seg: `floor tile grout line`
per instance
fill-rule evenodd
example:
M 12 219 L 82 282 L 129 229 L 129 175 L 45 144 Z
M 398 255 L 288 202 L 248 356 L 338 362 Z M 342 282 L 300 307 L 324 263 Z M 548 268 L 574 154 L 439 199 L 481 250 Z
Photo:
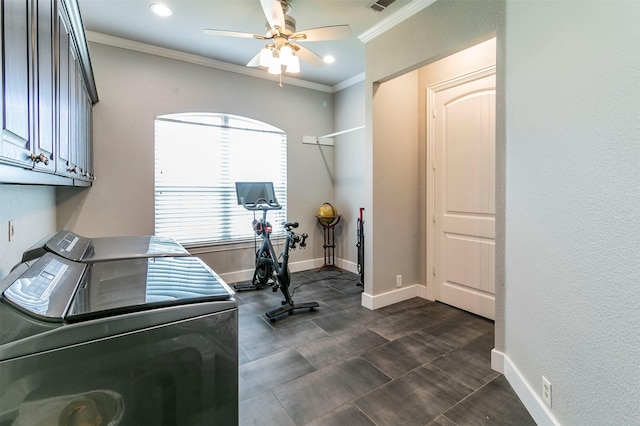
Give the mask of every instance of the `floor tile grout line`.
M 400 376 L 394 378 L 390 378 L 390 380 L 364 393 L 348 402 L 352 404 L 370 420 L 376 425 L 378 424 L 363 411 L 362 411 L 355 401 L 377 390 L 394 382 L 416 370 L 425 366 L 433 363 L 434 360 L 423 364 L 422 364 L 406 372 Z M 472 390 L 469 394 L 446 409 L 442 411 L 439 415 L 429 421 L 429 423 L 445 413 L 476 392 L 473 388 L 455 378 L 433 364 L 432 367 L 438 370 L 443 374 L 449 377 L 459 383 Z M 375 368 L 378 368 L 367 361 L 369 360 L 363 359 Z M 382 374 L 388 377 L 387 374 L 379 370 Z M 486 384 L 480 387 L 483 388 Z M 439 357 L 435 359 L 441 358 Z
M 453 376 L 434 364 L 439 360 L 457 350 L 463 349 L 480 339 L 485 339 L 494 331 L 483 331 L 484 326 L 480 324 L 474 326 L 475 320 L 469 324 L 476 329 L 466 333 L 462 332 L 455 334 L 449 334 L 452 338 L 448 341 L 440 337 L 442 333 L 435 335 L 428 332 L 427 328 L 441 325 L 449 319 L 457 328 L 460 324 L 468 322 L 461 316 L 459 322 L 445 311 L 435 310 L 426 311 L 435 315 L 448 314 L 443 318 L 434 318 L 434 322 L 414 330 L 408 331 L 395 336 L 392 330 L 397 325 L 389 324 L 388 329 L 392 339 L 370 328 L 365 322 L 360 321 L 360 316 L 355 317 L 347 316 L 347 318 L 357 318 L 353 326 L 349 326 L 332 331 L 328 331 L 319 325 L 316 321 L 323 317 L 316 316 L 303 321 L 296 322 L 293 326 L 299 325 L 309 322 L 326 333 L 326 335 L 314 337 L 313 341 L 317 339 L 328 338 L 339 339 L 350 334 L 352 330 L 359 333 L 370 333 L 384 340 L 364 349 L 358 347 L 356 352 L 347 351 L 347 356 L 341 357 L 339 362 L 333 362 L 320 368 L 301 353 L 302 343 L 295 343 L 282 348 L 281 350 L 291 349 L 297 352 L 313 369 L 312 371 L 274 386 L 263 392 L 270 392 L 276 399 L 291 421 L 296 424 L 282 403 L 277 397 L 274 390 L 280 386 L 284 386 L 291 381 L 301 379 L 308 375 L 339 364 L 348 360 L 356 358 L 365 362 L 389 380 L 366 392 L 354 397 L 340 406 L 331 410 L 332 414 L 338 408 L 348 405 L 359 412 L 373 424 L 378 424 L 356 405 L 355 401 L 382 387 L 394 382 L 415 370 L 430 364 L 432 368 L 447 377 L 469 389 L 469 393 L 438 414 L 436 418 L 441 417 L 446 419 L 453 424 L 457 424 L 444 414 L 478 392 L 497 379 L 500 375 L 484 375 L 480 379 L 482 384 L 476 389 L 477 383 L 470 385 Z M 401 338 L 423 331 L 425 337 L 429 336 L 436 345 L 444 344 L 452 348 L 441 354 L 435 358 L 412 369 L 395 378 L 389 376 L 362 356 L 368 351 L 393 342 Z M 420 308 L 428 307 L 429 303 L 419 306 L 414 303 L 404 309 L 400 308 L 393 312 L 378 312 L 384 314 L 375 319 L 383 323 L 396 317 L 401 318 L 403 313 L 408 318 L 420 319 L 420 317 L 426 318 L 429 316 L 420 314 Z M 347 312 L 355 307 L 345 304 L 334 306 L 327 304 L 333 310 L 326 315 L 343 312 Z M 341 292 L 329 283 L 326 287 L 338 295 L 334 298 L 326 298 L 326 300 L 338 300 L 343 296 L 354 294 L 350 292 Z M 268 339 L 269 333 L 281 331 L 283 327 L 273 327 L 268 323 L 270 327 L 264 333 Z M 329 282 L 337 277 L 323 277 L 322 281 Z M 466 341 L 466 336 L 473 336 L 476 331 L 482 333 Z M 310 423 L 331 413 L 326 412 L 316 419 L 309 420 Z M 449 327 L 443 327 L 443 333 L 449 332 Z M 280 352 L 278 351 L 265 355 L 255 360 Z M 339 328 L 340 324 L 336 322 L 337 327 L 333 326 L 328 328 Z M 260 303 L 260 300 L 255 300 L 251 303 Z M 482 348 L 478 345 L 477 349 Z M 460 341 L 465 343 L 457 343 Z
M 446 415 L 446 413 L 453 409 L 457 406 L 465 401 L 487 386 L 492 382 L 497 379 L 500 376 L 492 378 L 478 388 L 474 390 L 456 403 L 447 409 L 443 411 L 442 415 L 446 417 L 450 420 Z M 454 424 L 456 423 L 452 421 Z
M 314 374 L 326 369 L 337 366 L 337 362 L 336 364 L 332 364 L 308 373 L 304 375 L 279 384 L 272 388 L 267 389 L 266 391 L 271 392 L 278 401 L 280 405 L 284 407 L 280 400 L 278 399 L 276 394 L 275 389 L 293 381 L 301 379 L 306 376 L 310 374 Z M 345 359 L 340 362 L 346 362 L 350 360 L 358 358 L 370 365 L 374 369 L 384 376 L 388 378 L 389 380 L 381 385 L 382 386 L 394 380 L 386 374 L 373 365 L 367 360 L 361 357 L 357 356 L 353 356 Z M 364 393 L 353 399 L 346 402 L 340 406 L 333 409 L 336 409 L 347 404 L 353 403 L 356 399 L 362 397 L 370 391 Z M 286 410 L 285 407 L 285 411 L 289 417 L 296 426 L 303 426 L 296 423 L 291 416 Z M 311 422 L 319 418 L 315 418 L 304 424 L 312 423 Z M 362 410 L 354 404 L 357 409 L 362 412 Z M 302 357 L 306 360 L 306 358 L 296 350 Z M 311 362 L 307 360 L 312 366 Z M 379 385 L 376 389 L 380 387 Z M 325 413 L 323 416 L 327 414 Z
M 291 423 L 297 426 L 299 426 L 292 417 L 290 413 L 289 413 L 284 405 L 280 400 L 277 395 L 273 390 L 268 391 L 271 392 L 276 400 L 287 416 L 291 421 Z
M 261 392 L 250 396 L 250 397 L 240 400 L 240 402 L 245 401 L 262 393 L 267 392 L 271 392 L 275 395 L 274 391 L 276 388 L 294 381 L 313 373 L 320 371 L 310 362 L 295 348 L 288 347 L 275 353 L 283 352 L 287 350 L 294 350 L 299 355 L 308 363 L 314 368 L 314 371 L 309 372 L 301 376 L 292 378 L 284 382 L 276 384 L 272 387 L 267 388 Z M 272 353 L 268 355 L 273 355 Z M 259 358 L 259 360 L 263 358 Z
M 459 426 L 458 423 L 457 423 L 447 416 L 445 415 L 446 411 L 439 416 L 437 417 L 443 417 L 445 418 L 455 426 Z
M 464 399 L 465 399 L 479 389 L 485 386 L 487 383 L 482 384 L 478 389 L 476 389 L 472 386 L 464 382 L 448 373 L 433 363 L 438 359 L 440 359 L 440 357 L 430 362 L 425 364 L 431 364 L 431 366 L 439 371 L 446 376 L 450 378 L 464 386 L 472 390 L 468 395 L 463 398 Z M 492 380 L 494 379 L 490 379 L 489 382 Z M 458 403 L 454 404 L 455 405 Z M 451 408 L 450 406 L 449 409 Z

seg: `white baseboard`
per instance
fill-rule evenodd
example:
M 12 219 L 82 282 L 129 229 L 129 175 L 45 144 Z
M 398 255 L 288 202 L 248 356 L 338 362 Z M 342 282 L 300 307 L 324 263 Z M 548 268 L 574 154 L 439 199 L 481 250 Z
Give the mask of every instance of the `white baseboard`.
M 499 351 L 494 348 L 491 352 L 491 368 L 496 371 L 502 374 L 504 374 L 504 370 L 505 356 L 503 352 Z
M 251 280 L 253 276 L 254 269 L 237 271 L 219 274 L 223 281 L 228 284 Z M 289 263 L 289 268 L 291 273 L 320 268 L 323 264 L 323 259 L 313 259 L 309 260 Z
M 358 274 L 358 270 L 357 263 L 352 262 L 341 259 L 337 259 L 337 260 L 336 264 L 339 268 L 352 273 Z
M 363 293 L 362 298 L 362 306 L 372 310 L 378 309 L 386 306 L 416 297 L 420 297 L 428 300 L 426 286 L 416 284 L 393 290 L 389 292 L 373 296 L 367 293 Z
M 506 378 L 537 424 L 541 426 L 559 426 L 560 424 L 555 418 L 550 410 L 505 353 L 494 349 L 491 353 L 491 369 L 504 374 Z M 372 310 L 378 309 L 396 303 L 418 297 L 429 299 L 426 285 L 415 284 L 403 287 L 381 294 L 373 296 L 366 293 L 362 293 L 362 306 Z M 324 259 L 313 259 L 305 261 L 290 263 L 290 272 L 296 272 L 320 268 L 324 263 Z M 220 274 L 221 278 L 227 283 L 232 283 L 251 280 L 254 269 Z M 353 273 L 357 273 L 357 264 L 341 259 L 337 259 L 336 265 L 340 268 Z
M 559 426 L 560 424 L 555 418 L 551 411 L 542 400 L 538 393 L 533 389 L 507 355 L 494 349 L 491 354 L 491 368 L 502 373 L 503 373 L 510 384 L 538 426 Z
M 373 296 L 363 292 L 362 299 L 362 306 L 372 310 L 378 309 L 386 306 L 416 297 L 420 297 L 425 299 L 429 299 L 427 292 L 427 286 L 416 284 L 415 285 L 405 286 L 386 293 Z M 243 270 L 219 274 L 224 281 L 229 284 L 250 280 L 253 275 L 254 269 Z M 324 259 L 319 258 L 303 261 L 290 263 L 289 265 L 291 272 L 296 272 L 321 268 L 324 263 Z M 336 266 L 348 272 L 357 273 L 357 264 L 343 259 L 336 259 Z

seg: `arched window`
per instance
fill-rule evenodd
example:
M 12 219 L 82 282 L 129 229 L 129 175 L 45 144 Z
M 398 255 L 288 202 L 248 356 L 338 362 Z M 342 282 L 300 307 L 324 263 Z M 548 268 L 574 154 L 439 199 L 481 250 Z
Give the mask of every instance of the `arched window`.
M 273 181 L 277 199 L 284 208 L 270 215 L 270 220 L 274 225 L 286 220 L 287 183 L 287 143 L 286 134 L 273 126 L 249 118 L 224 114 L 186 113 L 158 116 L 155 121 L 155 235 L 173 237 L 184 245 L 202 245 L 240 241 L 253 237 L 251 223 L 255 215 L 237 204 L 235 181 Z M 274 226 L 274 232 L 281 230 L 279 226 Z

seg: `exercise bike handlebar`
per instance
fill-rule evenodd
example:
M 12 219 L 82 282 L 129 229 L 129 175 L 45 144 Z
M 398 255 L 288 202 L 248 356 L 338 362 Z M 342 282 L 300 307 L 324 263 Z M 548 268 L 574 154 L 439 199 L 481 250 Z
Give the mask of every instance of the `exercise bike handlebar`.
M 241 197 L 241 201 L 244 208 L 251 211 L 262 210 L 262 211 L 271 210 L 278 210 L 283 208 L 277 201 L 270 201 L 263 198 L 260 198 L 255 201 L 255 203 L 249 204 L 246 203 L 244 197 Z

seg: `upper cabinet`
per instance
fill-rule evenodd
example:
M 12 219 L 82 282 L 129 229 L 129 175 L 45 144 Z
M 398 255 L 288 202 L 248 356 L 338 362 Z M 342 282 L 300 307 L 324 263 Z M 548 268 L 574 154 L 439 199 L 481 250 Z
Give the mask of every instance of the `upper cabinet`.
M 31 158 L 35 160 L 34 164 L 37 169 L 49 172 L 55 172 L 55 163 L 52 159 L 54 158 L 56 141 L 55 128 L 56 117 L 55 112 L 55 73 L 54 50 L 54 27 L 55 20 L 53 3 L 49 0 L 38 0 L 35 4 L 36 9 L 33 13 L 35 20 L 37 41 L 34 45 L 36 49 L 34 64 L 35 68 L 33 90 L 34 95 L 33 109 L 35 129 L 34 134 L 34 147 Z
M 32 151 L 32 120 L 30 96 L 31 92 L 30 87 L 32 80 L 31 63 L 33 55 L 31 45 L 32 41 L 31 24 L 31 2 L 23 0 L 2 1 L 1 11 L 2 25 L 2 52 L 3 64 L 2 68 L 3 104 L 3 119 L 2 138 L 0 148 L 0 156 L 8 162 L 21 166 L 29 165 L 34 162 L 29 158 Z
M 0 140 L 0 183 L 24 183 L 89 186 L 94 178 L 91 155 L 91 109 L 98 99 L 81 18 L 76 0 L 2 0 L 0 8 L 0 20 L 2 36 L 0 78 L 2 98 L 0 113 L 2 124 L 2 136 Z

